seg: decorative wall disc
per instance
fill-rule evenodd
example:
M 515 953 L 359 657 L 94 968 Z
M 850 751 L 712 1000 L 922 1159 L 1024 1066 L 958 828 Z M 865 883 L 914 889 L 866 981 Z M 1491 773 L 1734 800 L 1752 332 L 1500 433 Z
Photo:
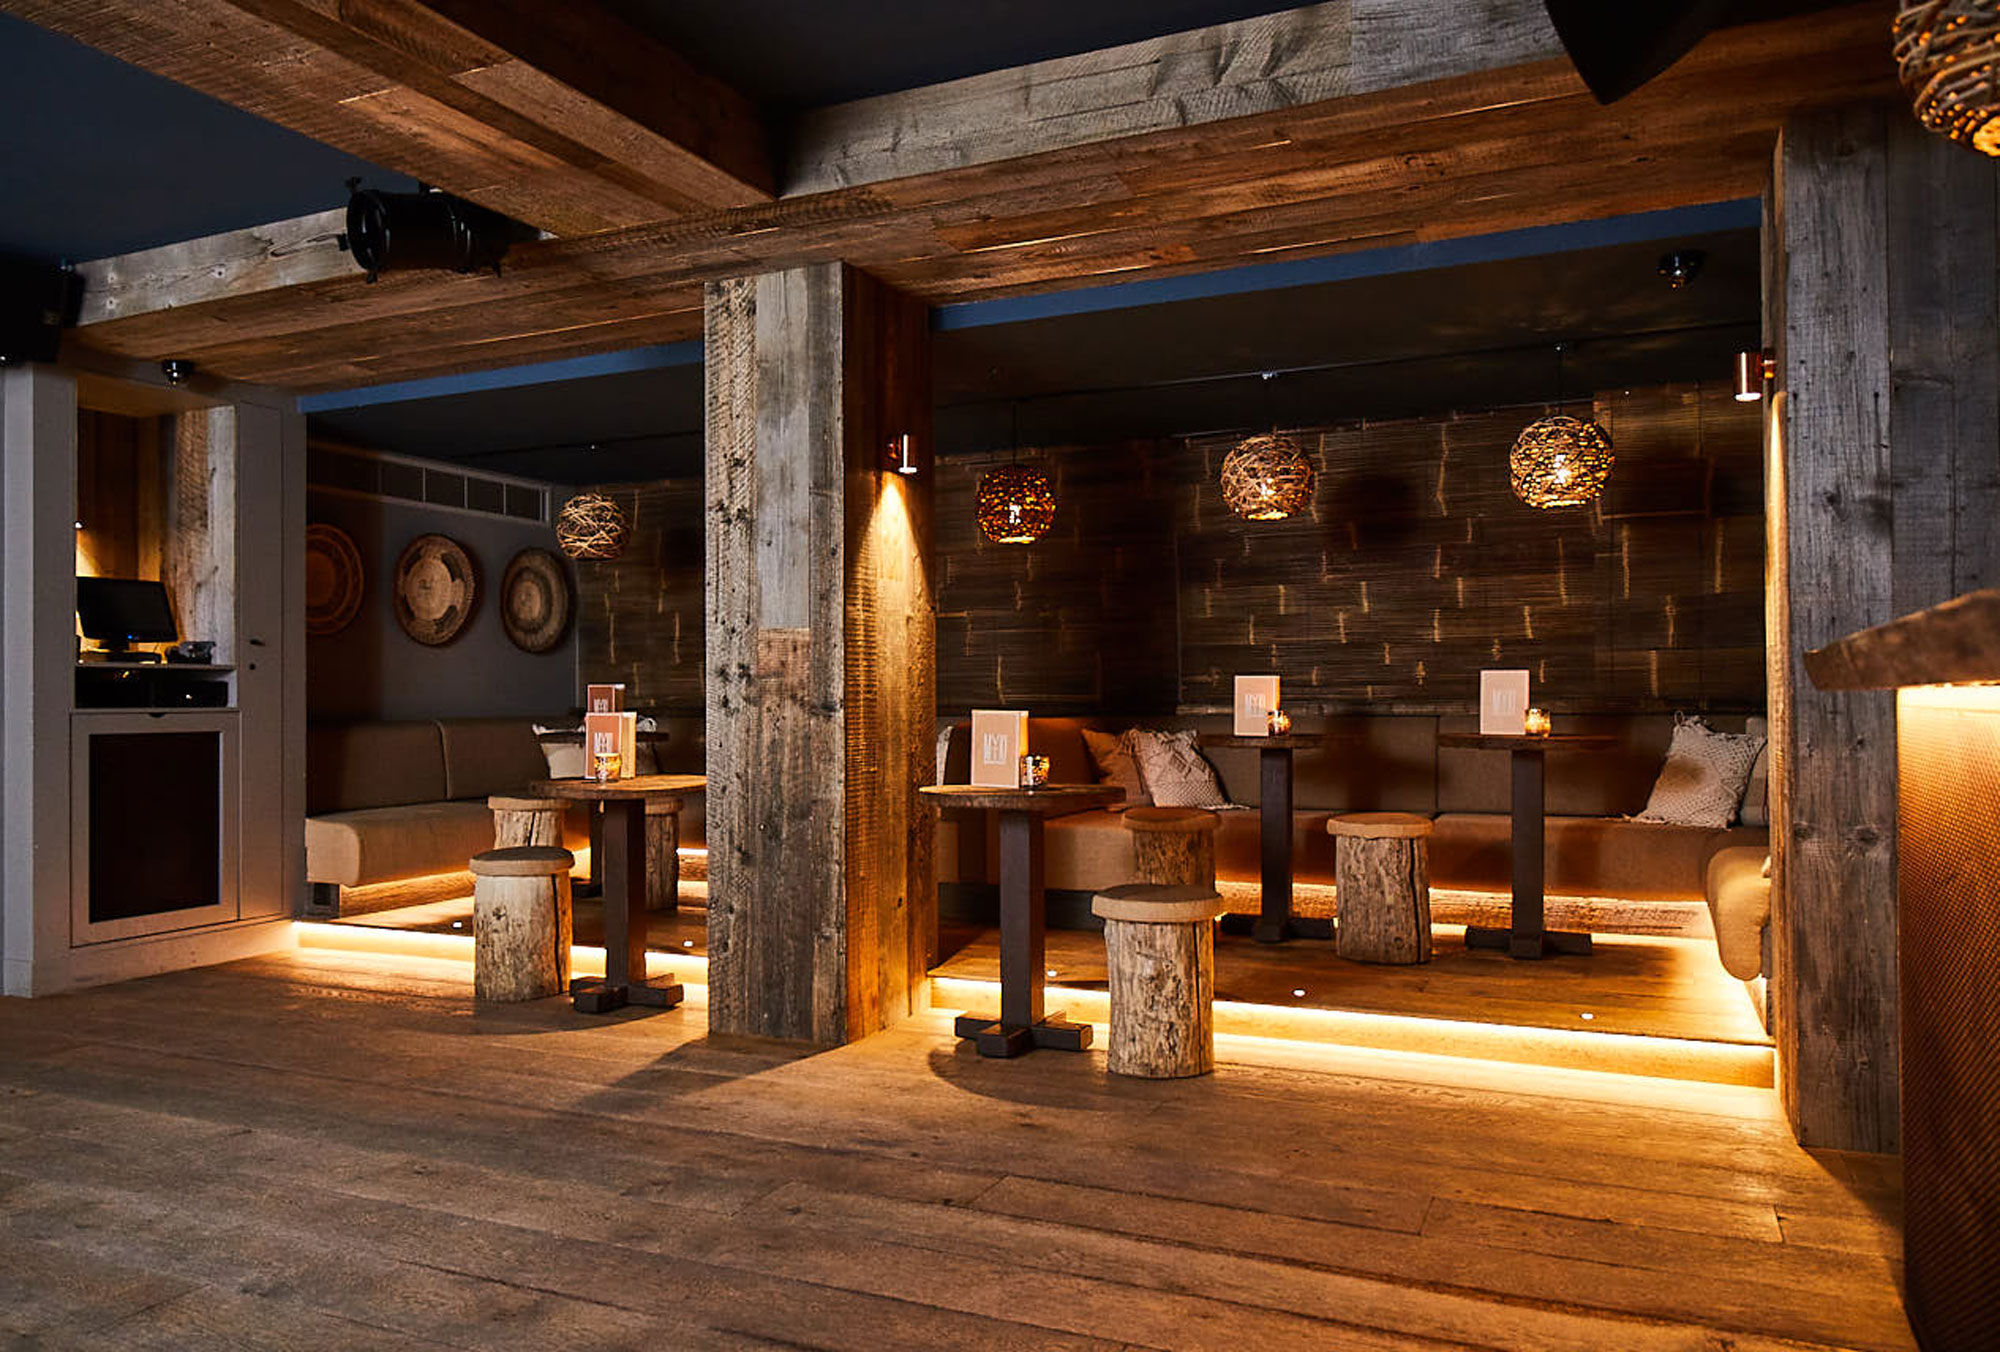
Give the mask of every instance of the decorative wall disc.
M 554 648 L 566 632 L 572 611 L 573 598 L 567 571 L 559 558 L 550 551 L 532 547 L 516 554 L 505 569 L 500 592 L 501 619 L 507 636 L 518 648 L 531 653 L 542 653 Z
M 436 646 L 448 643 L 460 633 L 470 617 L 477 595 L 477 576 L 471 557 L 456 541 L 439 534 L 425 534 L 411 541 L 398 560 L 393 596 L 395 615 L 404 632 L 421 644 Z
M 331 635 L 344 629 L 356 616 L 363 596 L 365 573 L 360 553 L 350 537 L 339 528 L 325 523 L 307 526 L 305 576 L 306 630 L 309 635 Z

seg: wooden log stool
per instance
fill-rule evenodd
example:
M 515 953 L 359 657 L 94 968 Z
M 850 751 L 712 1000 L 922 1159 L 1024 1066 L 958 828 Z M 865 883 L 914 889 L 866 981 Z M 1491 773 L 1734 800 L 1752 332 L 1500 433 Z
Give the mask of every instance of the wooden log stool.
M 1215 881 L 1214 840 L 1219 818 L 1214 812 L 1197 808 L 1147 806 L 1132 808 L 1122 814 L 1123 826 L 1131 833 L 1139 881 L 1146 884 L 1198 886 L 1213 890 Z
M 494 816 L 494 848 L 501 849 L 529 846 L 556 848 L 562 846 L 562 816 L 565 805 L 561 800 L 497 795 L 489 797 L 488 805 Z
M 568 850 L 553 847 L 521 846 L 482 852 L 469 862 L 474 878 L 475 997 L 481 1001 L 514 1002 L 533 1000 L 563 993 L 569 984 L 572 931 L 570 872 L 575 860 Z
M 678 837 L 678 818 L 684 806 L 680 798 L 648 798 L 645 803 L 646 905 L 647 911 L 672 911 L 677 907 L 679 872 Z
M 1427 839 L 1434 825 L 1430 819 L 1416 814 L 1376 812 L 1347 814 L 1329 819 L 1326 830 L 1335 838 L 1336 856 L 1337 953 L 1344 959 L 1383 964 L 1419 964 L 1431 961 L 1432 947 Z
M 1111 1073 L 1147 1078 L 1182 1078 L 1213 1071 L 1214 922 L 1223 905 L 1211 885 L 1129 884 L 1095 894 L 1092 911 L 1105 921 L 1110 1013 L 1108 1064 Z

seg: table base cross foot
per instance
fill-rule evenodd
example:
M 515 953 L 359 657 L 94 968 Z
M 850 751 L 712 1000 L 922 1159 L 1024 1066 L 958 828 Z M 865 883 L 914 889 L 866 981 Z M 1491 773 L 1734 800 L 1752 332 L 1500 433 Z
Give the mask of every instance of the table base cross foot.
M 1305 917 L 1290 914 L 1279 917 L 1230 913 L 1220 918 L 1219 924 L 1224 933 L 1235 935 L 1250 934 L 1258 943 L 1276 943 L 1294 939 L 1332 940 L 1334 923 L 1331 918 Z
M 1516 959 L 1533 960 L 1554 956 L 1590 956 L 1592 952 L 1592 937 L 1589 933 L 1543 930 L 1538 933 L 1517 933 L 1509 928 L 1470 927 L 1465 930 L 1465 942 L 1468 949 L 1501 951 Z
M 960 1014 L 954 1022 L 954 1035 L 963 1040 L 973 1041 L 980 1056 L 1009 1059 L 1037 1049 L 1084 1051 L 1092 1045 L 1093 1030 L 1090 1025 L 1064 1021 L 1063 1011 L 1057 1011 L 1030 1025 L 1010 1026 L 988 1015 Z
M 587 977 L 574 979 L 568 988 L 577 1012 L 592 1014 L 608 1013 L 628 1005 L 667 1009 L 677 1007 L 684 1000 L 684 986 L 665 977 L 613 985 L 607 978 Z

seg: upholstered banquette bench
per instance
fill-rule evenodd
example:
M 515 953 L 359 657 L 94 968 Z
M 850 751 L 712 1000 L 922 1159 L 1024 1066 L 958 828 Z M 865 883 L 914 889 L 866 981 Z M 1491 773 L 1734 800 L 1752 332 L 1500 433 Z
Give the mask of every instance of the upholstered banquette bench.
M 1506 754 L 1438 748 L 1438 733 L 1476 731 L 1473 717 L 1369 715 L 1299 719 L 1294 731 L 1323 735 L 1322 745 L 1295 754 L 1294 868 L 1300 884 L 1331 886 L 1335 880 L 1334 842 L 1325 829 L 1328 818 L 1346 812 L 1395 811 L 1431 816 L 1430 869 L 1434 889 L 1504 894 L 1510 886 L 1510 766 Z M 1735 826 L 1700 827 L 1628 820 L 1645 807 L 1673 734 L 1674 718 L 1664 714 L 1560 717 L 1562 730 L 1606 734 L 1615 740 L 1608 750 L 1552 751 L 1546 761 L 1546 867 L 1550 895 L 1676 904 L 1682 914 L 1698 914 L 1705 900 L 1705 869 L 1715 853 L 1728 847 L 1767 848 L 1761 798 Z M 1095 892 L 1136 878 L 1131 840 L 1113 809 L 1050 818 L 1046 825 L 1046 886 L 1057 891 Z M 1227 714 L 1152 720 L 1030 719 L 1030 750 L 1049 757 L 1055 782 L 1093 782 L 1099 777 L 1081 730 L 1117 731 L 1134 724 L 1204 732 L 1228 730 Z M 946 884 L 992 883 L 991 825 L 975 814 L 942 814 L 937 845 L 938 875 Z M 1217 880 L 1253 884 L 1259 876 L 1259 823 L 1256 811 L 1224 810 L 1216 839 Z M 1254 750 L 1206 750 L 1229 802 L 1247 810 L 1259 804 L 1258 756 Z M 941 724 L 941 782 L 965 782 L 969 775 L 969 734 L 964 722 Z M 1741 732 L 1744 718 L 1711 717 L 1715 730 Z
M 306 865 L 316 915 L 354 913 L 353 898 L 344 907 L 342 890 L 465 871 L 472 856 L 494 847 L 493 816 L 486 799 L 518 792 L 528 783 L 570 770 L 558 762 L 555 770 L 530 718 L 464 718 L 314 725 L 307 734 Z M 670 720 L 668 741 L 657 751 L 661 771 L 682 773 L 681 762 L 691 760 L 698 774 L 703 753 L 699 720 Z M 589 815 L 580 807 L 566 812 L 562 844 L 573 851 L 589 848 Z M 681 844 L 699 846 L 705 837 L 701 798 L 690 797 L 680 822 Z

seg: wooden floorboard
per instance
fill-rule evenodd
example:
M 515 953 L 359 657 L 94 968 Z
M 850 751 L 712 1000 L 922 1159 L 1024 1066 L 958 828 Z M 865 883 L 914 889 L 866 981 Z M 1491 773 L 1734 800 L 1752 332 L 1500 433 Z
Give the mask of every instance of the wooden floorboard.
M 1893 1161 L 1798 1150 L 1768 1090 L 1223 1038 L 1215 1077 L 1159 1084 L 1108 1077 L 1100 1054 L 981 1061 L 933 1014 L 834 1052 L 706 1037 L 702 989 L 679 1011 L 587 1019 L 557 1001 L 475 1011 L 462 962 L 308 950 L 35 1002 L 0 1001 L 0 1330 L 19 1346 L 172 1347 L 1187 1347 L 1638 1349 L 1910 1348 L 1898 1298 L 1898 1187 Z

